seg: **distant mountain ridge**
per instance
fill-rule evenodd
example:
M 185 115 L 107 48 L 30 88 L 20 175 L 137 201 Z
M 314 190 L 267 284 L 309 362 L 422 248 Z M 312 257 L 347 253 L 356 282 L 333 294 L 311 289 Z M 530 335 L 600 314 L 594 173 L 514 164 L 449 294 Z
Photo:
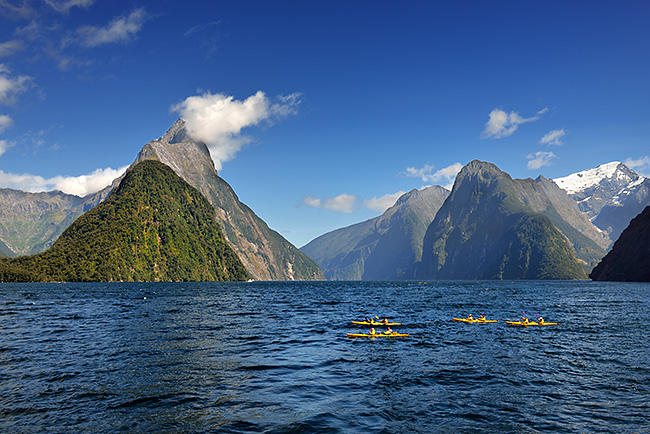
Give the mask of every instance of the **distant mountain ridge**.
M 378 217 L 324 234 L 302 247 L 301 250 L 314 259 L 320 266 L 328 280 L 400 280 L 414 278 L 414 264 L 420 261 L 422 254 L 422 243 L 426 229 L 450 192 L 439 185 L 420 190 L 413 190 L 401 196 L 395 204 Z
M 144 161 L 130 168 L 120 183 L 109 195 L 107 199 L 80 217 L 66 229 L 50 249 L 40 254 L 2 260 L 0 276 L 5 280 L 56 281 L 181 281 L 246 280 L 249 276 L 236 254 L 225 241 L 215 217 L 215 211 L 203 195 L 180 178 L 168 166 L 156 161 Z
M 39 253 L 49 248 L 60 235 L 74 220 L 106 198 L 112 187 L 108 187 L 99 192 L 82 198 L 77 196 L 63 193 L 59 191 L 35 193 L 31 193 L 18 190 L 4 188 L 0 189 L 0 252 L 10 257 Z

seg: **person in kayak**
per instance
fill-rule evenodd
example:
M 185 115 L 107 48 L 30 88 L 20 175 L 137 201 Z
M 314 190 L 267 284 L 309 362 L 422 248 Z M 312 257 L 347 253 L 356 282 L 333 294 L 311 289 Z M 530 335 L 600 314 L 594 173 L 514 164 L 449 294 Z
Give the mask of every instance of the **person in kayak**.
M 376 333 L 374 327 L 370 329 L 370 333 L 368 334 L 375 335 Z
M 484 313 L 481 313 L 479 319 L 481 321 L 486 321 L 486 316 L 485 318 Z
M 382 320 L 382 324 L 387 324 L 388 322 L 387 318 L 385 318 Z
M 526 318 L 526 317 L 522 315 L 521 322 L 525 324 L 528 324 L 529 322 L 528 318 Z
M 544 322 L 544 321 L 543 317 L 539 317 L 537 320 L 537 321 L 539 324 L 543 324 Z
M 470 313 L 466 319 L 469 320 L 474 320 L 473 315 Z

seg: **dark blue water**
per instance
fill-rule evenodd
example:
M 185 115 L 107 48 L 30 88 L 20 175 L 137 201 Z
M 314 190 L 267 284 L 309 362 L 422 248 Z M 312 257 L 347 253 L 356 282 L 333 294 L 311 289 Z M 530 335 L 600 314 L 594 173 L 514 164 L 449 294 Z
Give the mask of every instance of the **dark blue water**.
M 294 433 L 311 432 L 334 433 L 641 433 L 650 432 L 650 284 L 573 282 L 265 283 L 91 284 L 4 284 L 0 286 L 0 433 L 97 432 L 106 433 Z M 349 322 L 370 315 L 388 316 L 407 324 L 398 330 L 412 334 L 407 338 L 347 339 L 346 332 L 365 331 Z M 519 319 L 523 310 L 531 320 L 538 314 L 560 326 L 520 328 L 505 325 L 504 319 Z M 481 313 L 501 321 L 496 324 L 455 324 L 450 318 Z

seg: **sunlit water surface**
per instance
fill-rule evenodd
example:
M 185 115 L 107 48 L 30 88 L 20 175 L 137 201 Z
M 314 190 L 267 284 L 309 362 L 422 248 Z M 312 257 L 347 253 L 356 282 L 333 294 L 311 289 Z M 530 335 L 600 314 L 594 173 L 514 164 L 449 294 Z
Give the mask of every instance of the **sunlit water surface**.
M 488 282 L 303 282 L 111 284 L 0 284 L 0 432 L 23 433 L 75 432 L 128 433 L 337 433 L 650 433 L 650 284 L 574 282 Z M 411 334 L 406 338 L 348 339 L 345 333 L 365 331 L 349 321 L 372 315 L 386 316 L 406 324 L 395 329 Z M 533 320 L 538 314 L 560 325 L 526 328 L 506 325 L 504 319 L 519 319 L 523 310 Z M 452 317 L 483 313 L 500 321 L 494 325 L 453 323 Z

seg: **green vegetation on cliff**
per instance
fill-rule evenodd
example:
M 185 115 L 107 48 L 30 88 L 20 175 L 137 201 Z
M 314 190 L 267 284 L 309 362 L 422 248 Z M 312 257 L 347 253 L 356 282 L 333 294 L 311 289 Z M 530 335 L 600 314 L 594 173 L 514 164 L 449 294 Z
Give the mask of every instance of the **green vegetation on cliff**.
M 0 266 L 0 277 L 6 280 L 63 281 L 190 281 L 243 280 L 250 277 L 236 254 L 227 244 L 216 221 L 214 209 L 200 193 L 175 174 L 171 168 L 157 161 L 147 160 L 133 167 L 105 201 L 82 216 L 69 226 L 48 251 L 32 256 L 4 260 Z

